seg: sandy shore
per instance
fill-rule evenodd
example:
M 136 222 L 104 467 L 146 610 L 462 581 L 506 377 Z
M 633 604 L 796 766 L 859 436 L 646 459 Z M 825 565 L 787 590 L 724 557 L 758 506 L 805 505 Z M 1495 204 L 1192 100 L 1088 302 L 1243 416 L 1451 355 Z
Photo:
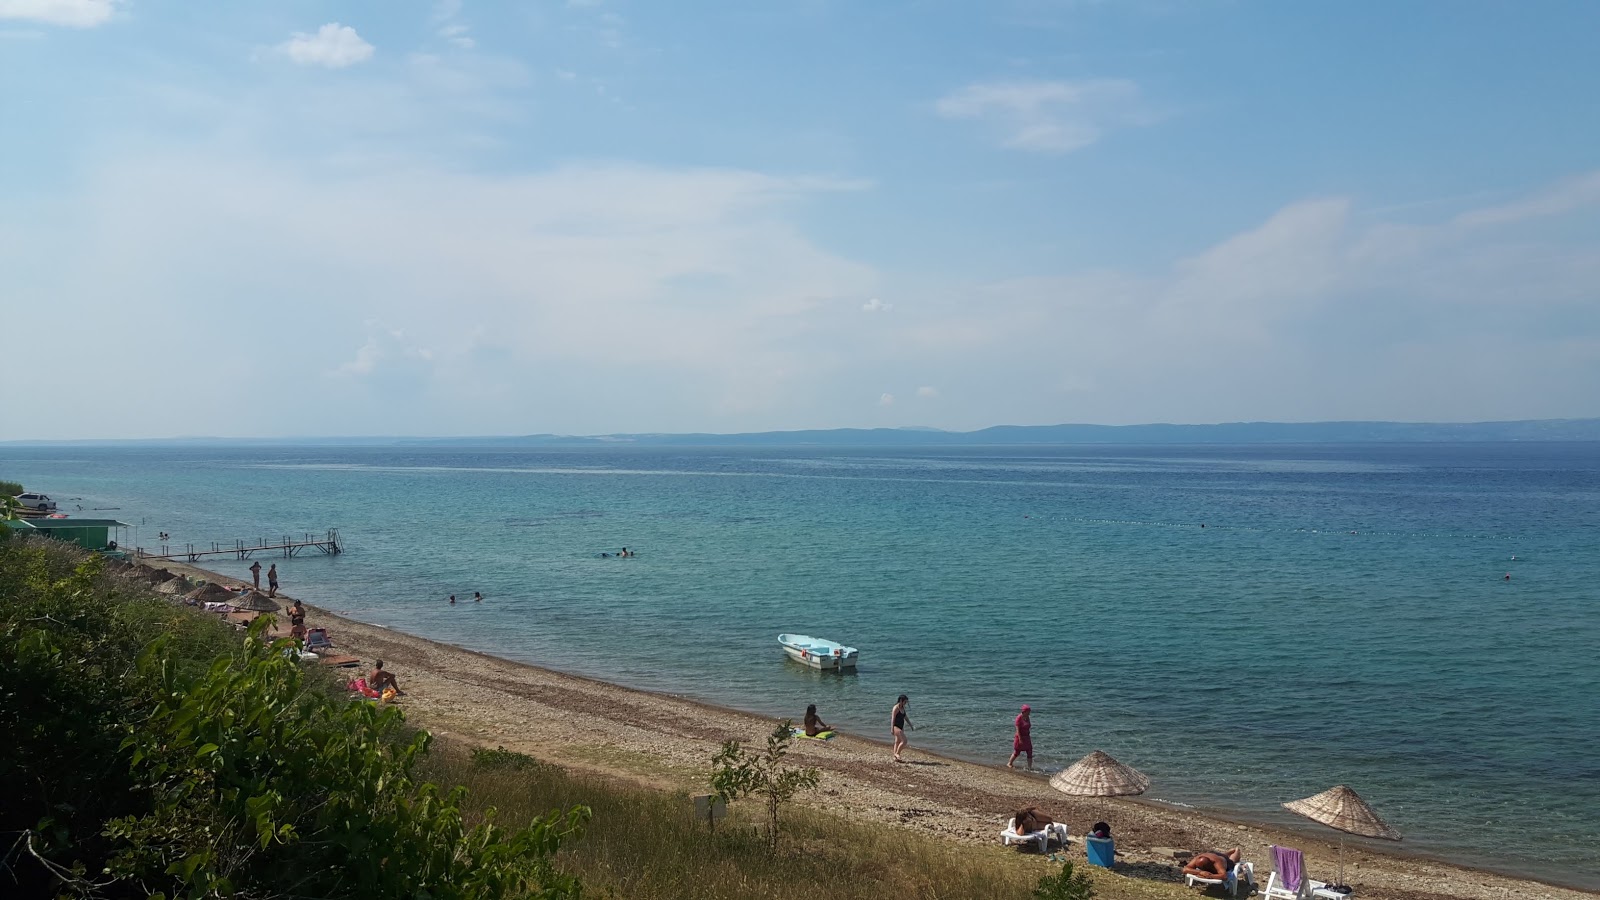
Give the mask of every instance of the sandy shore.
M 702 792 L 709 761 L 725 739 L 761 740 L 775 720 L 678 697 L 641 691 L 502 659 L 348 619 L 308 606 L 308 625 L 327 627 L 341 652 L 359 656 L 366 671 L 378 657 L 398 676 L 407 718 L 438 735 L 520 751 L 552 763 L 670 790 Z M 994 844 L 1011 811 L 1034 803 L 1071 826 L 1074 855 L 1083 856 L 1079 838 L 1089 823 L 1102 818 L 1114 825 L 1121 872 L 1129 877 L 1179 882 L 1173 852 L 1240 845 L 1264 882 L 1271 868 L 1268 846 L 1275 843 L 1302 848 L 1313 876 L 1331 881 L 1338 852 L 1335 833 L 1270 829 L 1136 800 L 1091 800 L 1065 797 L 1049 788 L 1043 777 L 942 757 L 916 749 L 914 731 L 907 764 L 892 762 L 886 743 L 844 735 L 827 742 L 798 741 L 791 759 L 823 770 L 822 787 L 804 801 L 858 819 L 902 826 L 961 842 Z M 1345 876 L 1359 897 L 1404 900 L 1532 898 L 1567 900 L 1598 897 L 1600 893 L 1558 887 L 1351 844 L 1345 849 Z M 169 563 L 168 569 L 228 583 L 238 581 L 190 566 Z M 803 710 L 781 711 L 797 719 Z

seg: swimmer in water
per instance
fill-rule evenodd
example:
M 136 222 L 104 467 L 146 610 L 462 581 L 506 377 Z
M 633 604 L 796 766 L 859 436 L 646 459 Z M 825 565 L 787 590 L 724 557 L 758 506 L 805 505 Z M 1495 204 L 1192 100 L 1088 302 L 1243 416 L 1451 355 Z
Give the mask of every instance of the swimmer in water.
M 1504 576 L 1504 580 L 1508 581 L 1512 578 L 1510 573 L 1506 573 Z

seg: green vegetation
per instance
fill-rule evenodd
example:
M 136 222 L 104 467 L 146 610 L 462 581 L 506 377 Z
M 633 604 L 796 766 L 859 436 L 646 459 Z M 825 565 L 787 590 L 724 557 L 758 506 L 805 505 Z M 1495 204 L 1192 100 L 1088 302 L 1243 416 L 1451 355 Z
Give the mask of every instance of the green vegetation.
M 816 768 L 789 768 L 782 763 L 793 740 L 792 721 L 784 720 L 768 735 L 766 746 L 762 751 L 747 751 L 735 740 L 727 741 L 714 758 L 710 784 L 717 797 L 728 803 L 749 796 L 764 798 L 768 815 L 768 837 L 771 847 L 776 848 L 778 840 L 780 807 L 802 790 L 815 789 L 821 776 Z
M 1074 864 L 1066 861 L 1061 872 L 1055 875 L 1048 875 L 1041 878 L 1033 893 L 1034 900 L 1093 900 L 1095 893 L 1093 881 L 1082 871 L 1074 871 Z
M 398 710 L 344 699 L 332 684 L 288 657 L 286 644 L 266 642 L 259 625 L 242 641 L 214 620 L 102 576 L 98 559 L 52 541 L 22 540 L 0 546 L 0 732 L 9 737 L 0 751 L 0 782 L 14 795 L 0 807 L 5 866 L 27 895 L 378 898 L 578 897 L 578 881 L 553 867 L 552 856 L 588 816 L 583 808 L 529 815 L 524 827 L 500 829 L 489 807 L 464 814 L 465 789 L 443 790 L 414 776 L 430 740 L 426 733 L 406 731 Z
M 465 748 L 440 744 L 422 766 L 432 780 L 467 786 L 470 798 L 492 798 L 502 815 L 515 818 L 581 803 L 594 810 L 582 840 L 566 843 L 556 855 L 557 867 L 582 879 L 585 896 L 633 900 L 758 900 L 815 894 L 835 900 L 878 900 L 883 897 L 964 900 L 972 898 L 1028 898 L 1044 869 L 1040 858 L 1001 848 L 957 845 L 894 825 L 870 824 L 852 819 L 845 809 L 835 813 L 799 807 L 784 812 L 784 843 L 776 851 L 769 844 L 765 808 L 735 804 L 714 833 L 695 817 L 690 795 L 634 786 L 529 761 L 521 766 L 503 761 L 498 750 L 488 759 Z M 1162 895 L 1184 900 L 1182 892 Z
M 17 495 L 24 493 L 25 489 L 23 485 L 19 483 L 4 480 L 0 480 L 0 497 L 13 498 Z

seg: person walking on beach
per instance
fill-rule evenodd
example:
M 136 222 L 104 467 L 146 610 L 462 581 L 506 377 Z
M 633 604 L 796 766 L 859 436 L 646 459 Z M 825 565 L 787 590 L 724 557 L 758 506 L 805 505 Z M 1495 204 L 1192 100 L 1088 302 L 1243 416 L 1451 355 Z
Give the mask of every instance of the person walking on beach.
M 275 597 L 279 585 L 276 566 L 275 563 L 270 566 L 267 574 L 269 587 L 269 597 Z
M 901 754 L 908 745 L 908 741 L 905 735 L 905 730 L 914 726 L 909 718 L 908 711 L 909 700 L 907 695 L 901 694 L 892 710 L 891 721 L 891 729 L 893 737 L 893 758 L 895 762 L 903 762 Z
M 252 574 L 254 588 L 259 590 L 260 586 L 260 579 L 261 567 L 258 561 L 254 561 L 249 570 Z
M 1033 749 L 1031 741 L 1031 707 L 1024 703 L 1019 714 L 1014 721 L 1014 730 L 1013 752 L 1007 764 L 1008 768 L 1014 768 L 1014 764 L 1018 756 L 1025 753 L 1027 757 L 1027 769 L 1032 772 L 1033 766 Z

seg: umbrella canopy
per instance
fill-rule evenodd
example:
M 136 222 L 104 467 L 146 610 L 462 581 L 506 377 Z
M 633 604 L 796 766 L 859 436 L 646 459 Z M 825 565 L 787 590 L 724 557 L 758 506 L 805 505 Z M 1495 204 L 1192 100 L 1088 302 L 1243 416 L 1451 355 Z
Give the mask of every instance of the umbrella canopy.
M 1300 815 L 1343 832 L 1360 836 L 1399 841 L 1402 835 L 1386 823 L 1376 813 L 1355 791 L 1344 785 L 1339 785 L 1313 796 L 1282 804 L 1285 808 Z
M 1135 769 L 1119 762 L 1105 752 L 1096 750 L 1050 778 L 1050 785 L 1063 793 L 1079 796 L 1107 797 L 1141 794 L 1148 788 L 1150 780 L 1147 776 Z
M 234 608 L 240 611 L 248 611 L 269 613 L 279 611 L 281 607 L 274 600 L 259 592 L 252 590 L 247 594 L 231 602 Z
M 203 602 L 230 602 L 239 596 L 236 592 L 231 591 L 219 584 L 209 583 L 200 586 L 190 591 L 185 595 L 187 599 Z
M 193 586 L 184 578 L 180 576 L 162 582 L 154 587 L 157 593 L 172 595 L 180 595 L 189 592 Z
M 158 585 L 167 581 L 177 578 L 175 574 L 164 568 L 160 569 L 150 569 L 146 568 L 137 573 L 136 577 L 143 579 L 153 585 Z

